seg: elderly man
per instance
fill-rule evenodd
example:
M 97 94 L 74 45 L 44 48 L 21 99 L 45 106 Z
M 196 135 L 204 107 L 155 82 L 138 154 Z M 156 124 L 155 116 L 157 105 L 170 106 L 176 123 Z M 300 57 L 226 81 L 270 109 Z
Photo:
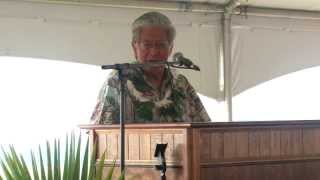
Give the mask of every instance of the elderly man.
M 126 122 L 142 123 L 155 122 L 205 122 L 209 121 L 208 115 L 194 89 L 183 75 L 177 74 L 170 69 L 163 66 L 148 67 L 133 69 L 128 71 L 128 76 L 125 89 L 126 93 L 125 104 L 126 108 L 125 117 Z M 132 47 L 137 63 L 141 63 L 161 61 L 166 61 L 172 52 L 174 37 L 175 39 L 175 29 L 169 19 L 163 14 L 156 12 L 149 12 L 144 14 L 135 20 L 132 25 L 132 31 L 133 35 L 132 42 Z M 91 119 L 93 123 L 98 124 L 116 123 L 119 122 L 119 81 L 117 73 L 115 71 L 104 85 L 100 92 L 97 105 Z

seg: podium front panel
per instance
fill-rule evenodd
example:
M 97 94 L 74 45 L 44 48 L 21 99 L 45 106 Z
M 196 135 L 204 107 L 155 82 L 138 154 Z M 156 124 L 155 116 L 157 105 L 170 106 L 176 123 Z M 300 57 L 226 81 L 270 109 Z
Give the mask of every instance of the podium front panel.
M 126 125 L 125 148 L 126 178 L 131 179 L 153 180 L 160 177 L 159 171 L 155 170 L 154 165 L 158 164 L 157 160 L 153 157 L 156 143 L 169 143 L 166 151 L 167 165 L 167 180 L 254 180 L 260 179 L 271 180 L 299 180 L 303 179 L 310 180 L 320 179 L 320 121 L 277 121 L 275 122 L 249 122 L 215 123 L 195 123 L 173 124 L 136 124 Z M 92 142 L 97 140 L 98 144 L 97 160 L 106 151 L 105 170 L 107 172 L 114 159 L 119 163 L 120 147 L 119 140 L 120 136 L 119 131 L 119 126 L 115 125 L 90 125 L 81 127 L 91 131 Z M 118 174 L 119 169 L 115 169 Z
M 188 129 L 184 128 L 127 128 L 125 135 L 125 154 L 126 178 L 131 179 L 159 179 L 160 175 L 159 171 L 155 170 L 155 165 L 158 165 L 158 160 L 154 157 L 155 149 L 157 143 L 168 143 L 165 155 L 166 156 L 167 170 L 166 175 L 168 179 L 172 179 L 183 180 L 188 179 L 188 174 L 183 167 L 188 167 L 187 155 L 188 151 L 186 147 L 187 143 L 187 135 Z M 114 160 L 116 160 L 116 169 L 115 174 L 119 174 L 119 169 L 118 167 L 120 155 L 120 130 L 113 128 L 107 129 L 98 129 L 94 130 L 94 137 L 97 141 L 97 156 L 98 162 L 104 152 L 106 153 L 105 166 L 105 173 L 107 173 Z

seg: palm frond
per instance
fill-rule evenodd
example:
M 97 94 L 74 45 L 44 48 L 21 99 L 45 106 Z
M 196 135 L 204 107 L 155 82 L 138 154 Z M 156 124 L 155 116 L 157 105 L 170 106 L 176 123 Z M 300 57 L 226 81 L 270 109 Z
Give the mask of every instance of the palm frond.
M 116 161 L 114 160 L 112 164 L 111 169 L 110 169 L 106 178 L 106 180 L 112 179 L 115 165 Z
M 36 161 L 34 153 L 31 151 L 31 159 L 32 163 L 33 177 L 34 180 L 39 180 L 39 175 Z
M 97 170 L 96 174 L 96 178 L 94 179 L 98 180 L 101 180 L 102 179 L 103 171 L 103 166 L 106 155 L 105 151 L 100 159 Z
M 2 162 L 1 161 L 1 165 L 7 179 L 9 180 L 13 180 L 13 177 L 10 172 L 7 166 L 7 165 Z
M 39 152 L 40 164 L 40 168 L 41 180 L 46 180 L 46 176 L 44 166 L 44 162 L 42 156 L 41 148 L 39 145 Z
M 51 148 L 49 143 L 47 140 L 46 145 L 47 154 L 46 152 L 47 156 L 47 178 L 48 180 L 52 180 L 52 169 L 51 154 Z
M 60 162 L 60 142 L 59 140 L 55 140 L 54 143 L 54 165 L 53 169 L 54 173 L 53 179 L 56 180 L 60 180 L 61 178 Z
M 90 180 L 94 179 L 96 170 L 96 164 L 95 166 L 96 162 L 96 153 L 97 149 L 96 142 L 93 147 L 93 149 L 91 155 L 89 166 L 88 180 Z
M 76 148 L 75 159 L 74 170 L 74 174 L 73 178 L 75 179 L 79 179 L 80 175 L 80 159 L 81 143 L 81 137 L 79 137 L 78 139 L 77 150 Z
M 39 145 L 37 154 L 31 151 L 31 161 L 29 167 L 23 156 L 19 155 L 13 146 L 9 146 L 9 151 L 7 151 L 2 148 L 3 159 L 0 159 L 0 164 L 3 171 L 4 177 L 0 176 L 0 180 L 4 179 L 11 180 L 95 180 L 100 180 L 104 179 L 109 180 L 113 178 L 115 164 L 115 160 L 105 178 L 103 178 L 104 161 L 106 156 L 105 151 L 100 158 L 97 165 L 96 156 L 97 149 L 95 143 L 89 157 L 89 140 L 87 140 L 84 149 L 84 153 L 82 153 L 81 139 L 80 135 L 76 141 L 75 135 L 73 133 L 68 137 L 67 135 L 66 139 L 65 150 L 60 154 L 60 140 L 54 140 L 53 146 L 47 140 L 44 152 Z M 119 179 L 124 179 L 124 173 L 122 173 Z M 65 159 L 62 162 L 61 159 Z
M 63 174 L 63 178 L 61 179 L 65 180 L 68 180 L 69 174 L 68 175 L 69 169 L 68 170 L 69 164 L 69 138 L 66 138 L 66 145 L 65 154 L 64 161 Z
M 88 162 L 89 152 L 89 138 L 86 143 L 84 155 L 82 162 L 83 162 L 82 167 L 81 176 L 81 180 L 87 180 L 88 176 L 88 170 L 89 170 L 88 166 L 89 160 Z
M 17 160 L 14 160 L 14 155 L 9 154 L 12 152 L 7 153 L 2 149 L 4 157 L 6 162 L 6 166 L 8 171 L 6 172 L 9 172 L 13 179 L 22 179 L 23 177 L 21 173 L 19 168 L 18 167 Z

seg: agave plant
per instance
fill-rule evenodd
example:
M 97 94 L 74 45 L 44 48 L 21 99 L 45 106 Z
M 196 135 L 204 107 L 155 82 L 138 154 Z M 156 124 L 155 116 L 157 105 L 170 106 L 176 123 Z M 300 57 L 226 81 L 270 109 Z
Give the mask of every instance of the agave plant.
M 2 148 L 4 159 L 0 160 L 4 175 L 2 178 L 0 175 L 0 180 L 4 179 L 11 180 L 111 180 L 113 177 L 113 173 L 115 165 L 115 161 L 113 164 L 106 177 L 103 177 L 103 164 L 105 157 L 105 153 L 102 154 L 101 160 L 97 166 L 95 157 L 96 151 L 95 145 L 89 158 L 89 144 L 87 140 L 84 150 L 84 153 L 81 153 L 81 139 L 80 135 L 77 141 L 73 133 L 70 138 L 67 136 L 64 153 L 64 159 L 62 156 L 60 149 L 60 141 L 55 139 L 53 147 L 48 141 L 46 144 L 45 153 L 43 153 L 40 146 L 37 154 L 31 151 L 31 165 L 28 166 L 23 156 L 19 155 L 13 146 L 9 146 L 9 150 L 7 151 Z M 124 179 L 124 173 L 117 179 L 121 180 Z

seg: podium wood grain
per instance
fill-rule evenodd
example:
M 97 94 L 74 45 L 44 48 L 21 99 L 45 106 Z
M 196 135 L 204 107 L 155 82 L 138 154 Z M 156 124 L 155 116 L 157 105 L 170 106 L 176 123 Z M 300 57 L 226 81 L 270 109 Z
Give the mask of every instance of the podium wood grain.
M 127 175 L 128 179 L 159 179 L 159 172 L 152 167 L 158 162 L 153 156 L 156 143 L 168 143 L 166 154 L 168 168 L 167 175 L 167 180 L 258 180 L 262 179 L 269 180 L 282 180 L 284 179 L 295 180 L 307 179 L 314 180 L 320 179 L 320 121 L 278 121 L 276 122 L 243 122 L 221 123 L 193 123 L 171 124 L 132 124 L 126 125 L 126 145 L 125 150 Z M 80 125 L 81 128 L 90 130 L 91 141 L 97 140 L 98 145 L 97 160 L 105 150 L 107 154 L 105 172 L 109 168 L 112 161 L 119 158 L 120 150 L 118 125 Z

